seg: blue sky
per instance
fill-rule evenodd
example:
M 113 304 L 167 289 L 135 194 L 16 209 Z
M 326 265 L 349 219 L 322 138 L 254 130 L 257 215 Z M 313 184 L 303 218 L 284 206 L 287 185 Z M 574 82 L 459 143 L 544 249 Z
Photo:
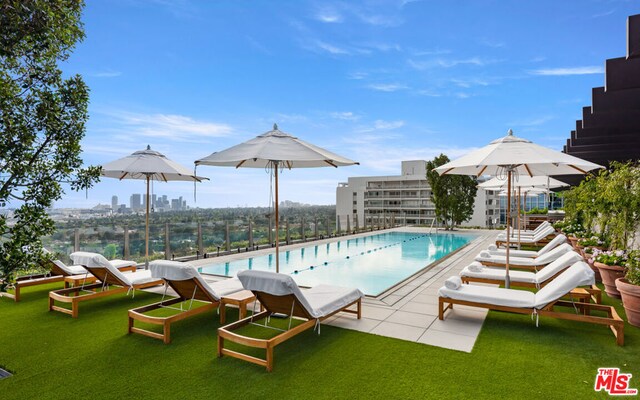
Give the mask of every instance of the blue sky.
M 246 1 L 114 0 L 88 1 L 84 14 L 86 37 L 63 67 L 65 73 L 81 73 L 91 88 L 90 119 L 82 146 L 86 164 L 102 164 L 149 146 L 190 167 L 195 160 L 268 131 L 275 121 L 281 130 L 360 162 L 360 166 L 285 171 L 281 180 L 281 199 L 318 204 L 334 204 L 336 184 L 352 176 L 399 174 L 401 160 L 431 158 L 443 152 L 453 159 L 513 130 L 518 135 L 560 151 L 583 107 L 591 104 L 591 87 L 604 86 L 604 60 L 626 54 L 626 17 L 640 12 L 638 2 L 603 0 L 524 1 L 516 0 L 419 1 L 383 0 L 358 2 L 344 1 Z M 197 207 L 268 206 L 269 178 L 263 170 L 202 167 L 197 172 L 212 180 L 199 186 Z M 145 190 L 141 181 L 118 181 L 105 178 L 86 194 L 68 191 L 57 207 L 86 206 L 109 202 L 113 193 L 128 203 L 129 194 Z M 172 182 L 155 184 L 155 192 L 173 197 L 184 196 L 193 207 L 193 184 Z

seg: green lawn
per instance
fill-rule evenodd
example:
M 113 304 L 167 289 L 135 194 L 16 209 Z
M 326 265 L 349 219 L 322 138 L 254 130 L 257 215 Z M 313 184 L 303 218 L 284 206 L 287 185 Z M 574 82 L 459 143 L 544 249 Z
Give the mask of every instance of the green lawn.
M 267 373 L 261 367 L 231 358 L 216 359 L 216 329 L 220 326 L 213 314 L 205 313 L 175 324 L 172 329 L 173 344 L 163 345 L 160 341 L 137 335 L 126 335 L 127 309 L 157 301 L 159 296 L 138 291 L 134 299 L 120 295 L 80 304 L 80 319 L 74 320 L 67 315 L 47 311 L 47 291 L 57 285 L 25 289 L 23 301 L 17 304 L 6 298 L 0 299 L 0 366 L 13 372 L 14 376 L 0 381 L 0 399 L 136 398 L 191 399 L 197 398 L 218 399 L 381 398 L 390 399 L 457 398 L 606 398 L 606 394 L 592 391 L 597 367 L 619 367 L 625 372 L 634 374 L 631 387 L 640 388 L 640 329 L 627 325 L 625 329 L 626 343 L 624 347 L 616 347 L 613 335 L 606 327 L 541 318 L 539 329 L 527 316 L 490 312 L 473 351 L 469 354 L 327 326 L 323 326 L 321 335 L 308 331 L 276 348 L 274 373 Z M 619 301 L 613 302 L 606 298 L 605 302 L 616 305 L 623 316 Z M 235 310 L 229 310 L 229 320 L 236 320 Z

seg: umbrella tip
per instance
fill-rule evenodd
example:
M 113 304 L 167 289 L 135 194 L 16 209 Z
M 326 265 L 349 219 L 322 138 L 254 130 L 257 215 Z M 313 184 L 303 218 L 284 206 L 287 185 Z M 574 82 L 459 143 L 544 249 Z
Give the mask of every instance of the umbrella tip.
M 509 137 L 510 136 L 513 136 L 513 132 L 512 129 L 509 129 L 507 133 Z
M 273 126 L 273 130 L 278 130 L 278 128 L 277 123 L 274 123 Z
M 150 145 L 147 145 L 147 150 L 150 150 Z

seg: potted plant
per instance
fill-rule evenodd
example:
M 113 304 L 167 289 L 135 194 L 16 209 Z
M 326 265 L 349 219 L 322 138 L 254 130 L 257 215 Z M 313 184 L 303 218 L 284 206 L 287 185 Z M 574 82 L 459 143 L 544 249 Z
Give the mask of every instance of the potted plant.
M 594 257 L 595 257 L 593 253 L 595 250 L 602 251 L 604 250 L 591 247 L 585 247 L 582 251 L 582 255 L 585 260 L 590 267 L 594 272 L 595 274 L 595 278 L 596 282 L 602 282 L 602 280 L 599 269 L 594 266 Z
M 626 263 L 628 259 L 628 255 L 626 251 L 622 250 L 610 251 L 605 251 L 603 252 L 596 249 L 594 252 L 594 266 L 599 270 L 607 295 L 614 298 L 621 298 L 620 292 L 616 289 L 616 279 L 624 277 Z
M 616 279 L 616 286 L 621 295 L 623 304 L 627 317 L 629 323 L 635 326 L 640 326 L 640 251 L 636 250 L 629 255 L 626 265 L 626 271 L 624 277 Z

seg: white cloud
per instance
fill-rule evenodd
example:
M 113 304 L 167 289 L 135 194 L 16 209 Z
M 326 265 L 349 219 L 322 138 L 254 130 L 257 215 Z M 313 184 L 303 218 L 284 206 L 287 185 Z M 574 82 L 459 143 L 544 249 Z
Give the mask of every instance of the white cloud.
M 417 70 L 423 70 L 436 67 L 447 68 L 463 65 L 484 66 L 499 62 L 500 60 L 477 57 L 471 57 L 473 58 L 459 59 L 454 59 L 438 58 L 422 61 L 410 59 L 406 62 L 413 68 Z
M 173 141 L 202 141 L 209 138 L 216 137 L 223 137 L 231 135 L 233 130 L 228 124 L 196 120 L 192 117 L 174 114 L 166 114 L 160 113 L 150 114 L 136 113 L 119 110 L 113 111 L 104 111 L 98 113 L 108 116 L 111 120 L 107 122 L 108 130 L 115 134 L 121 134 L 125 133 L 129 136 L 136 136 L 160 138 Z M 105 131 L 105 128 L 97 128 Z
M 592 18 L 598 18 L 608 16 L 614 14 L 616 10 L 615 8 L 605 12 L 599 13 L 592 15 Z
M 356 132 L 360 133 L 364 133 L 376 131 L 385 131 L 397 129 L 402 127 L 405 125 L 405 121 L 401 120 L 391 121 L 387 121 L 379 119 L 373 122 L 373 125 L 369 126 L 364 126 L 357 129 Z
M 371 84 L 366 87 L 368 88 L 377 91 L 390 92 L 394 92 L 400 90 L 408 89 L 408 86 L 407 86 L 403 84 L 395 83 L 390 83 L 388 84 Z
M 356 121 L 361 118 L 360 117 L 360 116 L 355 114 L 352 112 L 333 112 L 329 114 L 332 118 L 341 120 L 350 121 Z
M 505 46 L 505 43 L 501 41 L 493 40 L 486 38 L 482 38 L 478 40 L 478 43 L 485 46 L 493 48 L 500 48 Z
M 583 67 L 577 67 L 555 68 L 538 69 L 529 71 L 529 73 L 533 75 L 550 76 L 561 76 L 576 75 L 595 74 L 604 73 L 604 68 L 600 66 L 587 66 Z
M 538 117 L 532 117 L 527 119 L 516 121 L 508 122 L 507 125 L 514 127 L 533 127 L 541 125 L 555 118 L 553 115 L 545 115 Z
M 470 88 L 474 86 L 487 86 L 491 83 L 487 80 L 479 78 L 474 78 L 464 79 L 452 78 L 451 81 L 453 83 L 457 86 L 463 88 Z
M 368 73 L 364 72 L 353 72 L 348 74 L 348 78 L 354 80 L 361 80 L 366 78 L 370 75 Z
M 315 44 L 318 49 L 322 50 L 331 54 L 338 55 L 346 55 L 350 54 L 350 51 L 340 47 L 324 42 L 320 40 L 315 40 Z
M 328 23 L 339 23 L 343 22 L 344 18 L 337 10 L 330 8 L 324 8 L 317 11 L 314 16 L 315 19 L 321 22 Z

